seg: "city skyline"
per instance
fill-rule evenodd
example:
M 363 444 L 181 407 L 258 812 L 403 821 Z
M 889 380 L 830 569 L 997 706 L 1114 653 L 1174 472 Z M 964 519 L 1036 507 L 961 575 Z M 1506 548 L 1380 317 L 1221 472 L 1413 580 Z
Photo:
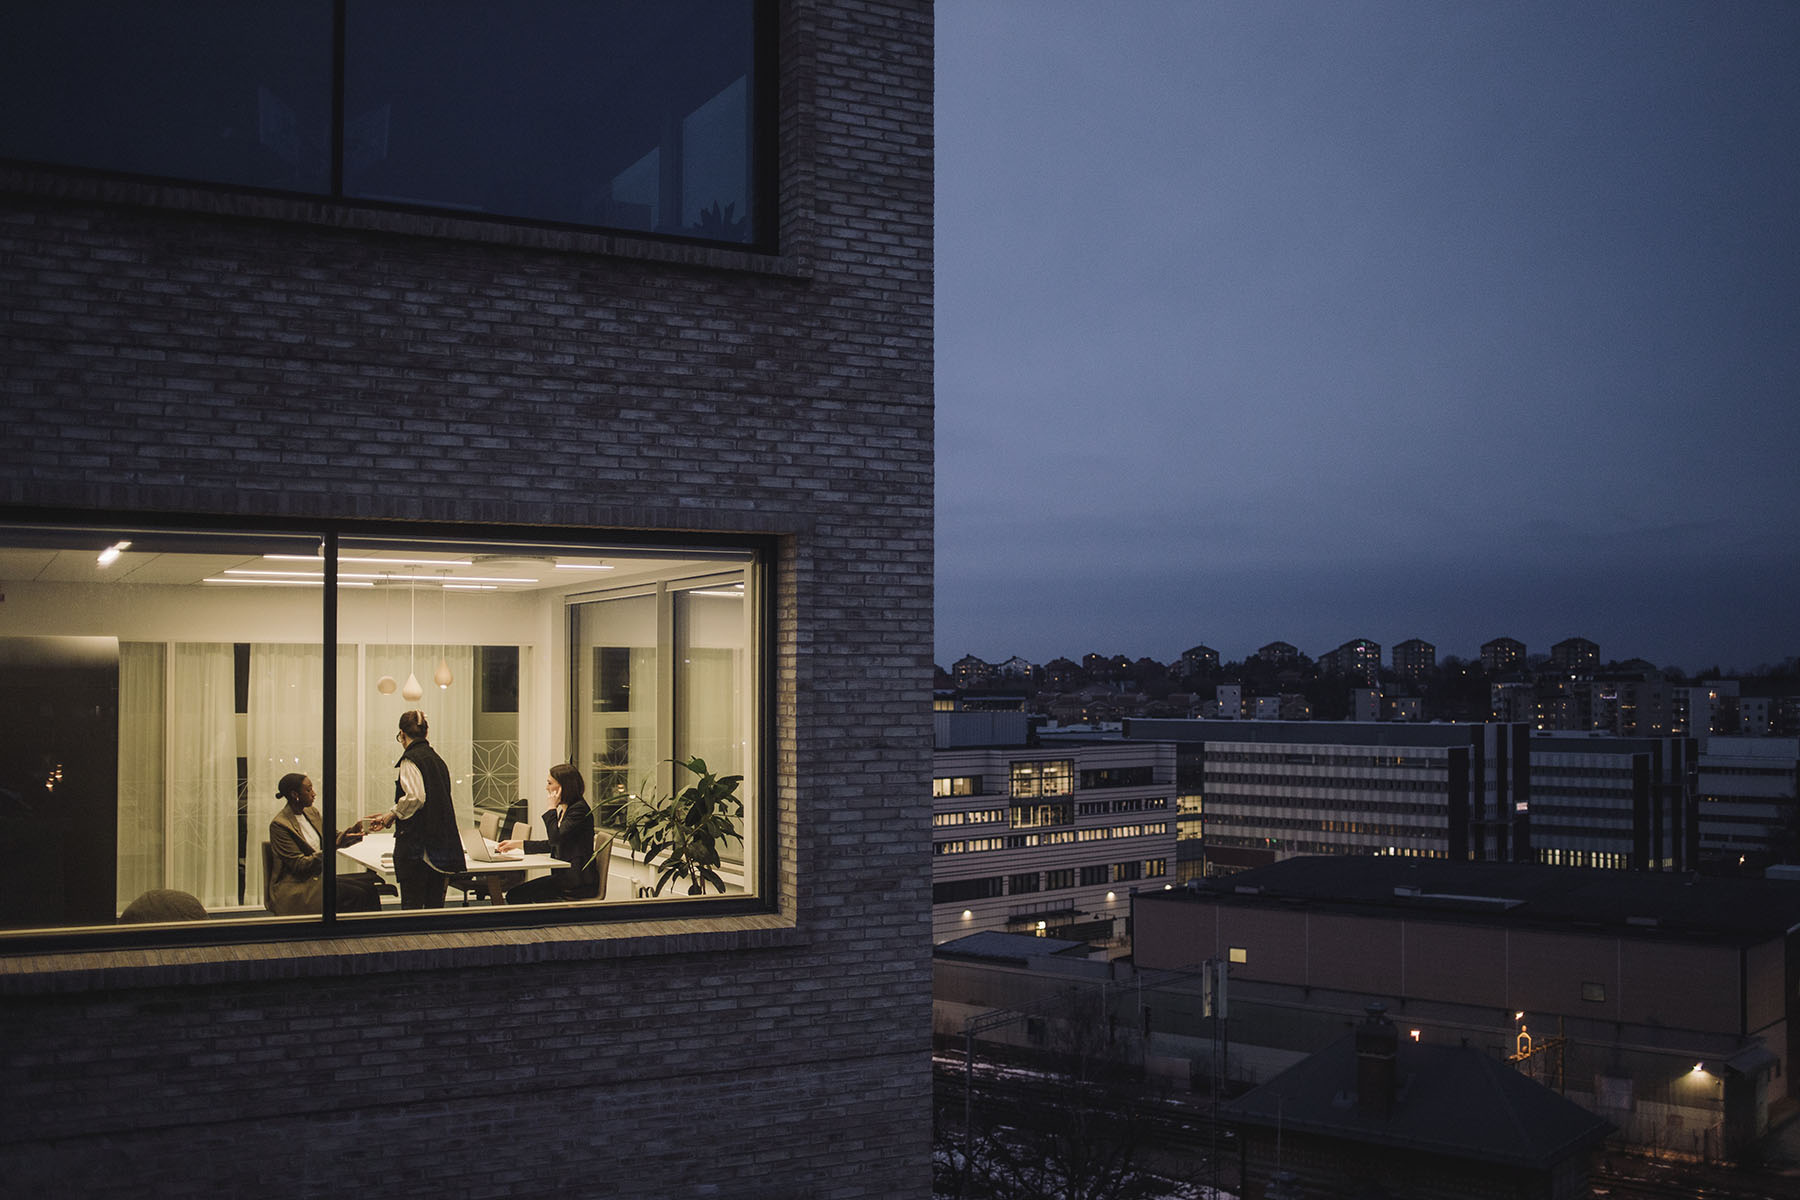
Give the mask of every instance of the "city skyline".
M 1416 636 L 1465 658 L 1495 635 L 1542 647 L 1573 635 L 1663 665 L 1747 670 L 1800 653 L 1791 612 L 1800 589 L 1800 403 L 1800 145 L 1800 82 L 1787 61 L 1800 39 L 1800 7 L 1768 3 L 1443 6 L 1429 3 L 1030 5 L 998 1 L 938 9 L 938 487 L 936 656 L 1047 659 L 1102 639 L 1115 651 L 1165 659 L 1200 641 L 1234 658 L 1278 637 L 1313 655 L 1359 635 L 1389 644 Z
M 939 655 L 935 666 L 945 670 L 969 654 L 994 667 L 1018 657 L 1039 667 L 1061 658 L 1079 664 L 1087 654 L 1120 655 L 1134 662 L 1145 657 L 1170 667 L 1178 662 L 1185 651 L 1203 646 L 1216 651 L 1222 664 L 1240 663 L 1254 657 L 1261 648 L 1282 641 L 1294 646 L 1300 655 L 1314 662 L 1362 636 L 1341 638 L 1337 643 L 1316 648 L 1278 636 L 1266 638 L 1241 652 L 1203 640 L 1190 642 L 1167 655 L 1097 642 L 1080 650 L 1061 649 L 1042 658 L 1008 652 L 983 654 L 979 649 L 967 649 L 947 658 Z M 1598 644 L 1600 666 L 1643 658 L 1662 670 L 1679 669 L 1692 678 L 1717 668 L 1722 676 L 1747 675 L 1789 668 L 1800 659 L 1796 654 L 1758 663 L 1693 662 L 1677 659 L 1663 662 L 1621 649 L 1615 652 L 1604 639 L 1580 634 L 1571 634 L 1540 644 L 1514 638 L 1526 646 L 1526 661 L 1533 664 L 1550 658 L 1554 644 L 1578 638 Z M 1432 647 L 1438 664 L 1452 658 L 1479 665 L 1481 645 L 1510 635 L 1500 632 L 1466 649 L 1445 646 L 1420 638 Z M 1407 636 L 1390 641 L 1369 637 L 1380 649 L 1383 669 L 1390 668 L 1395 646 L 1414 640 Z

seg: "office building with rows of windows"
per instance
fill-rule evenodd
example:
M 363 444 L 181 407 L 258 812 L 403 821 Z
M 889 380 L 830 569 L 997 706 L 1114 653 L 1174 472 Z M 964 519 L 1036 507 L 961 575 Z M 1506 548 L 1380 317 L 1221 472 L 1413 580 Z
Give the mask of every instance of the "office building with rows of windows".
M 1117 741 L 1058 741 L 1052 745 L 1029 745 L 1024 714 L 938 713 L 933 775 L 933 937 L 936 943 L 982 931 L 1030 933 L 1112 946 L 1123 943 L 1132 892 L 1171 885 L 1176 833 L 1174 750 L 1172 746 Z
M 1695 740 L 1681 737 L 1618 737 L 1601 734 L 1538 732 L 1530 736 L 1531 860 L 1548 865 L 1630 870 L 1690 870 L 1698 865 L 1700 831 L 1694 794 Z
M 1695 791 L 1700 855 L 1704 863 L 1729 871 L 1800 862 L 1800 739 L 1789 737 L 1713 736 L 1697 738 L 1700 749 L 1696 765 Z
M 0 823 L 29 851 L 0 882 L 0 1172 L 17 1191 L 294 1194 L 370 1189 L 645 1195 L 920 1196 L 929 1193 L 929 946 L 917 921 L 931 877 L 924 803 L 932 612 L 932 14 L 923 0 L 681 0 L 423 8 L 391 0 L 271 0 L 245 5 L 130 5 L 67 0 L 9 6 L 0 29 L 0 402 L 11 449 L 0 469 Z M 594 865 L 539 855 L 513 868 L 433 849 L 448 906 L 420 907 L 390 884 L 414 842 L 403 824 L 333 853 L 336 832 L 396 807 L 397 725 L 422 711 L 448 783 L 429 803 L 472 855 L 521 819 L 541 831 L 550 768 L 567 763 L 584 779 Z M 737 781 L 722 835 L 683 873 L 628 827 L 697 780 L 696 763 Z M 319 825 L 290 860 L 276 826 L 289 776 L 311 782 Z M 595 886 L 544 904 L 497 904 L 517 882 L 588 868 Z M 311 899 L 284 903 L 280 882 L 305 875 Z M 369 884 L 370 909 L 345 902 L 350 876 Z
M 1521 725 L 1445 725 L 1132 719 L 1125 722 L 1126 741 L 1175 742 L 1178 747 L 1182 878 L 1230 873 L 1300 855 L 1391 855 L 1434 859 L 1509 861 L 1526 854 L 1530 841 L 1525 727 Z

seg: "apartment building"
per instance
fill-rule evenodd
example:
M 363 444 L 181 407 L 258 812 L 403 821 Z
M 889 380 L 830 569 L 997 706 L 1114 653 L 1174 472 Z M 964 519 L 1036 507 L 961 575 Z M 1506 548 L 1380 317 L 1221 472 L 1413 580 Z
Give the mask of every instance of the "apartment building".
M 1381 649 L 1380 644 L 1358 637 L 1319 657 L 1320 668 L 1326 673 L 1335 674 L 1373 686 L 1378 681 L 1381 662 Z
M 1499 637 L 1482 644 L 1479 651 L 1480 660 L 1484 674 L 1495 675 L 1509 671 L 1524 669 L 1527 649 L 1524 643 L 1509 637 Z
M 1551 672 L 1567 677 L 1590 675 L 1599 668 L 1600 650 L 1597 643 L 1581 637 L 1572 637 L 1554 644 L 1551 649 L 1548 668 Z
M 1431 673 L 1436 667 L 1436 650 L 1434 645 L 1421 639 L 1414 638 L 1402 642 L 1394 646 L 1391 653 L 1393 671 L 1403 678 L 1418 681 Z

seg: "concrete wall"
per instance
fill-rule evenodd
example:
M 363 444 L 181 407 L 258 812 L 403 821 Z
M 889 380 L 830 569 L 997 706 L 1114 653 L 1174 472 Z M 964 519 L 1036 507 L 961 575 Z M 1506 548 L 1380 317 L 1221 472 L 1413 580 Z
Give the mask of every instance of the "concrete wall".
M 1374 917 L 1318 911 L 1142 897 L 1136 912 L 1135 959 L 1145 969 L 1171 968 L 1227 955 L 1233 946 L 1245 952 L 1245 962 L 1232 968 L 1235 977 L 1293 986 L 1409 996 L 1450 1004 L 1565 1013 L 1622 1023 L 1727 1032 L 1741 1031 L 1745 991 L 1738 947 L 1655 938 L 1500 927 L 1397 915 Z M 1776 972 L 1766 956 L 1781 953 L 1775 946 L 1759 955 L 1757 1015 L 1765 1020 L 1779 1016 L 1780 1002 L 1769 988 Z M 1599 983 L 1604 989 L 1605 1001 L 1583 1001 L 1582 983 Z
M 1646 930 L 1643 936 L 1505 928 L 1466 923 L 1267 909 L 1245 904 L 1140 898 L 1135 921 L 1135 962 L 1142 970 L 1174 969 L 1243 946 L 1247 961 L 1232 966 L 1229 1074 L 1245 1082 L 1262 1082 L 1292 1055 L 1317 1050 L 1345 1032 L 1362 1004 L 1382 999 L 1402 1029 L 1418 1028 L 1423 1041 L 1465 1044 L 1500 1058 L 1514 1051 L 1518 1010 L 1536 1043 L 1563 1037 L 1561 1088 L 1568 1097 L 1615 1122 L 1624 1141 L 1699 1157 L 1717 1156 L 1767 1131 L 1769 1102 L 1788 1093 L 1790 1050 L 1782 1000 L 1784 952 L 1780 940 L 1749 947 L 1681 942 Z M 1155 1053 L 1189 1056 L 1200 1072 L 1209 1069 L 1208 1024 L 1166 1000 L 1158 1008 L 1172 1018 L 1151 1040 Z M 1725 1065 L 1754 1038 L 1779 1061 L 1772 1070 L 1740 1076 Z M 1529 1072 L 1554 1086 L 1555 1057 L 1533 1058 Z M 1605 1000 L 1583 1000 L 1583 983 L 1601 984 Z
M 929 802 L 932 504 L 932 12 L 925 1 L 782 3 L 780 254 L 770 256 L 0 167 L 0 409 L 10 448 L 0 468 L 0 515 L 150 512 L 448 522 L 477 537 L 484 525 L 765 534 L 777 539 L 773 726 L 777 880 L 772 912 L 525 929 L 24 954 L 0 946 L 0 1173 L 14 1190 L 89 1194 L 525 1194 L 891 1197 L 929 1194 Z

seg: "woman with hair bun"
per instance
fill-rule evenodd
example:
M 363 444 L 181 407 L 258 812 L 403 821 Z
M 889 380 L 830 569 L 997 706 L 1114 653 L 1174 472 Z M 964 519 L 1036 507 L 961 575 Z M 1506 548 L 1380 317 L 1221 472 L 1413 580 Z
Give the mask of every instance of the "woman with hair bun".
M 467 869 L 452 799 L 449 768 L 428 742 L 428 722 L 423 711 L 410 710 L 400 715 L 397 740 L 404 750 L 396 765 L 395 804 L 388 813 L 369 819 L 365 824 L 372 830 L 395 827 L 394 873 L 403 908 L 443 908 L 449 877 Z
M 321 818 L 312 781 L 302 773 L 288 773 L 278 781 L 277 797 L 285 804 L 270 822 L 269 841 L 273 856 L 273 870 L 267 886 L 269 910 L 278 915 L 320 914 L 322 910 L 324 843 Z M 342 912 L 375 911 L 380 907 L 375 877 L 367 871 L 335 876 L 336 911 Z M 354 826 L 335 837 L 334 847 L 352 845 L 362 837 Z

